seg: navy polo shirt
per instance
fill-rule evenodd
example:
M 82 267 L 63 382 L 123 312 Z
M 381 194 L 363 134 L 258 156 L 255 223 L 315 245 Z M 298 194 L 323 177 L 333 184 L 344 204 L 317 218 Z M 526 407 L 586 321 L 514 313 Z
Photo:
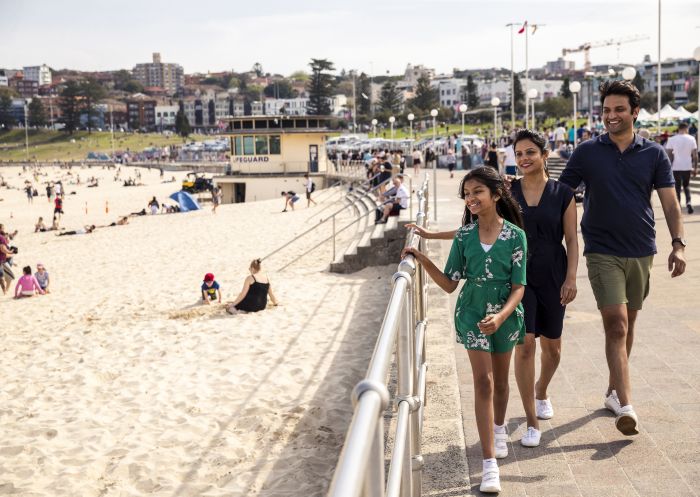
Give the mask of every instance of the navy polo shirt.
M 584 202 L 584 212 L 581 222 L 581 228 L 584 241 L 584 254 L 595 253 L 626 257 L 645 257 L 656 253 L 654 213 L 651 204 L 652 189 L 671 187 L 675 185 L 670 162 L 666 152 L 659 144 L 643 138 L 636 134 L 633 142 L 624 152 L 620 152 L 617 146 L 606 133 L 596 138 L 581 143 L 574 151 L 558 181 L 575 188 L 583 181 L 586 187 Z

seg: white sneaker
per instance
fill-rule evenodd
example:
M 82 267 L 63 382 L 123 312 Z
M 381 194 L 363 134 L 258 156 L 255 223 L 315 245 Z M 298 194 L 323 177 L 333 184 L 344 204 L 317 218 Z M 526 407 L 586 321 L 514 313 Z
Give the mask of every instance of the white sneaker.
M 508 444 L 507 446 L 508 438 L 508 434 L 504 432 L 502 433 L 495 432 L 494 436 L 495 456 L 496 459 L 502 459 L 508 457 Z
M 612 390 L 610 394 L 606 396 L 604 402 L 604 406 L 610 411 L 617 416 L 619 414 L 621 407 L 618 396 L 617 395 L 616 390 Z
M 542 400 L 538 399 L 535 399 L 536 409 L 536 414 L 539 419 L 547 420 L 552 418 L 554 414 L 553 407 L 550 399 L 546 399 Z
M 521 445 L 525 447 L 536 447 L 540 445 L 541 436 L 541 432 L 533 427 L 529 426 L 526 433 L 521 440 Z
M 486 464 L 483 471 L 482 480 L 480 486 L 480 491 L 484 493 L 497 493 L 501 491 L 500 480 L 500 474 L 499 469 L 497 465 L 489 465 L 487 468 Z
M 638 428 L 638 418 L 632 406 L 631 405 L 627 405 L 620 408 L 618 415 L 615 422 L 616 428 L 623 434 L 627 436 L 637 435 L 639 433 Z

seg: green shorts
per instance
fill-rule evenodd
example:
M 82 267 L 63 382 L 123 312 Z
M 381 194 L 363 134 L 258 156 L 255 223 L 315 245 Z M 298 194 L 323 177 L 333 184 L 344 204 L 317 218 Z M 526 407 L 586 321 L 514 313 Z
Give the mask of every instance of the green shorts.
M 639 258 L 629 258 L 603 254 L 586 254 L 586 261 L 589 280 L 596 300 L 598 309 L 611 305 L 627 304 L 631 310 L 641 310 L 644 299 L 648 296 L 650 288 L 650 272 L 653 262 L 653 255 Z

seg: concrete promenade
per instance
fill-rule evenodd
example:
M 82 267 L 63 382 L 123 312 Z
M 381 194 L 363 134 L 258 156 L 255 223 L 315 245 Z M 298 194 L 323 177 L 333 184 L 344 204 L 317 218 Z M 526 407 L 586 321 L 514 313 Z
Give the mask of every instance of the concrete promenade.
M 640 435 L 626 438 L 615 429 L 613 415 L 602 406 L 608 377 L 601 320 L 587 279 L 585 261 L 581 255 L 578 271 L 578 297 L 567 307 L 561 364 L 548 391 L 555 410 L 554 419 L 539 422 L 543 433 L 541 447 L 527 449 L 519 444 L 526 425 L 511 362 L 510 401 L 506 418 L 510 435 L 509 456 L 499 461 L 503 496 L 583 496 L 650 497 L 659 495 L 700 496 L 700 306 L 697 301 L 700 295 L 700 214 L 683 216 L 689 246 L 686 253 L 689 268 L 682 277 L 671 280 L 665 262 L 670 251 L 670 237 L 655 194 L 659 254 L 655 260 L 651 278 L 651 292 L 638 318 L 631 367 L 633 404 L 640 419 Z M 473 391 L 470 366 L 464 347 L 454 342 L 452 318 L 457 291 L 449 297 L 433 285 L 430 292 L 429 380 L 423 453 L 425 457 L 424 495 L 450 497 L 479 494 L 482 460 L 474 414 Z M 447 229 L 459 226 L 464 204 L 456 195 L 462 172 L 458 170 L 451 180 L 445 170 L 438 172 L 438 223 L 433 223 L 434 228 Z M 437 241 L 429 244 L 433 260 L 442 267 L 451 244 Z M 694 205 L 700 206 L 700 196 Z

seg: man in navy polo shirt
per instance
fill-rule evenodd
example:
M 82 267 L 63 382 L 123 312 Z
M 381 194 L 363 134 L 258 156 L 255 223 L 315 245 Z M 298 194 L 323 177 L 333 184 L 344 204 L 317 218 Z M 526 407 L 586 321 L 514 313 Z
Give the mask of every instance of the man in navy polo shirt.
M 684 256 L 685 241 L 680 209 L 675 193 L 675 184 L 668 156 L 661 146 L 634 133 L 634 123 L 640 109 L 640 93 L 629 81 L 606 81 L 599 86 L 604 123 L 607 133 L 583 143 L 575 150 L 559 180 L 575 189 L 582 180 L 585 184 L 584 212 L 581 223 L 589 280 L 601 314 L 605 331 L 606 353 L 609 370 L 609 385 L 604 405 L 616 415 L 616 428 L 626 435 L 638 434 L 638 418 L 632 407 L 628 362 L 633 342 L 635 320 L 649 291 L 649 274 L 656 251 L 654 214 L 651 204 L 652 190 L 657 190 L 672 239 L 672 250 L 667 262 L 673 278 L 684 273 L 686 264 Z

